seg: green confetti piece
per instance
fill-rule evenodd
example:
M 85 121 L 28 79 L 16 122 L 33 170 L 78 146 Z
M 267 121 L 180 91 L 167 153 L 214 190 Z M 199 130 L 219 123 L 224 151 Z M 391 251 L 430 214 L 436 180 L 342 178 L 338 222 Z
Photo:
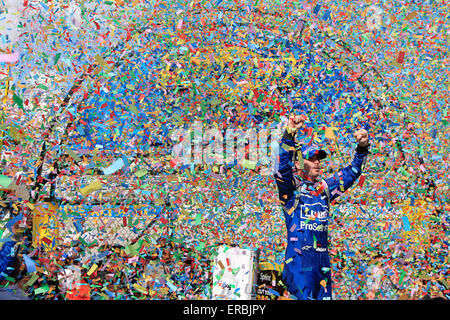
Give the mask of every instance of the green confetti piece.
M 54 64 L 55 66 L 58 62 L 60 58 L 61 54 L 62 53 L 57 53 L 55 56 L 54 60 Z
M 258 163 L 245 159 L 242 162 L 243 167 L 253 170 L 256 168 L 256 164 Z
M 23 100 L 18 96 L 14 93 L 13 94 L 13 99 L 14 103 L 18 105 L 19 107 L 23 109 Z
M 32 285 L 33 285 L 34 282 L 38 279 L 39 279 L 39 276 L 35 273 L 33 273 L 31 277 L 27 282 L 27 283 L 24 285 L 28 287 Z
M 259 103 L 263 100 L 264 96 L 265 95 L 261 94 L 257 97 L 259 98 L 255 101 L 258 103 Z
M 201 223 L 201 214 L 199 213 L 198 212 L 195 218 L 195 224 L 197 225 Z
M 147 174 L 148 171 L 146 169 L 142 169 L 137 171 L 136 170 L 135 175 L 139 178 Z
M 10 178 L 4 175 L 0 175 L 0 185 L 6 188 L 10 185 L 13 180 Z
M 202 251 L 205 247 L 205 243 L 203 242 L 201 242 L 197 247 L 196 245 L 196 249 L 199 251 Z
M 243 218 L 244 216 L 242 213 L 234 222 L 235 224 L 239 223 Z
M 41 294 L 49 291 L 49 287 L 48 284 L 46 284 L 42 286 L 38 288 L 37 288 L 34 290 L 34 294 Z
M 64 146 L 63 148 L 65 152 L 69 154 L 75 161 L 81 161 L 81 159 L 75 152 L 68 148 Z
M 134 105 L 130 105 L 129 107 L 128 105 L 128 109 L 136 115 L 140 114 L 139 113 L 139 112 L 136 106 Z

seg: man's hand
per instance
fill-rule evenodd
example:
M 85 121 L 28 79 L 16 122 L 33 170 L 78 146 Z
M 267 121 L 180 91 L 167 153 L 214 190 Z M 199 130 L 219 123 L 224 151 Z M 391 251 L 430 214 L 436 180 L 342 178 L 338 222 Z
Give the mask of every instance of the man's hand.
M 304 123 L 308 120 L 307 116 L 303 115 L 299 115 L 291 114 L 289 117 L 287 128 L 288 133 L 292 133 L 296 132 L 303 127 Z
M 368 133 L 365 129 L 362 129 L 355 131 L 354 134 L 353 134 L 356 141 L 360 147 L 364 147 L 368 146 Z

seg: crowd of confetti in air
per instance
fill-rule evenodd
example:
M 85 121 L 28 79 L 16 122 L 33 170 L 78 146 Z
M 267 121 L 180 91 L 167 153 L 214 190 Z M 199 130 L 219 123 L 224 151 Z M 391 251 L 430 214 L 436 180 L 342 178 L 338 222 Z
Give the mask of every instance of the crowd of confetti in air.
M 18 284 L 29 299 L 211 299 L 212 263 L 221 244 L 258 251 L 260 262 L 275 266 L 283 265 L 286 233 L 273 174 L 265 174 L 266 163 L 250 160 L 249 148 L 245 148 L 246 161 L 225 162 L 220 154 L 210 164 L 204 161 L 184 163 L 175 150 L 184 142 L 175 132 L 194 128 L 192 135 L 215 128 L 224 138 L 229 130 L 278 132 L 292 112 L 310 117 L 300 138 L 321 145 L 329 154 L 324 175 L 330 174 L 348 162 L 356 144 L 352 136 L 355 127 L 368 130 L 372 147 L 364 171 L 355 186 L 334 203 L 329 230 L 334 299 L 421 299 L 425 297 L 450 298 L 449 276 L 449 145 L 447 19 L 445 1 L 217 1 L 64 1 L 0 0 L 0 28 L 1 168 L 1 236 L 3 247 L 16 235 L 18 225 L 25 230 L 18 250 L 22 263 L 0 275 L 2 288 Z M 207 148 L 211 139 L 193 140 L 194 148 Z M 289 294 L 270 289 L 270 298 L 289 298 Z M 259 142 L 259 147 L 274 147 L 269 138 Z

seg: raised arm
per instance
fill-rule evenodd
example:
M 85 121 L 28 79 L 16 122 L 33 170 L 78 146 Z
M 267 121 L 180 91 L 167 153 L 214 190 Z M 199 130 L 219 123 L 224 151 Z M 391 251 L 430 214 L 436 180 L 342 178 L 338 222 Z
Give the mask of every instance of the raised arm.
M 331 177 L 326 179 L 327 184 L 330 192 L 330 201 L 332 201 L 341 195 L 352 186 L 362 173 L 363 166 L 369 152 L 368 134 L 366 130 L 362 129 L 355 132 L 354 135 L 356 141 L 358 145 L 355 151 L 353 159 L 350 165 L 340 170 Z
M 295 136 L 299 129 L 302 128 L 307 119 L 306 116 L 294 115 L 290 115 L 287 126 L 280 143 L 279 154 L 279 161 L 277 171 L 275 174 L 275 179 L 278 187 L 280 200 L 281 200 L 285 206 L 289 200 L 294 196 L 295 186 L 293 172 L 294 165 L 293 161 L 295 149 Z

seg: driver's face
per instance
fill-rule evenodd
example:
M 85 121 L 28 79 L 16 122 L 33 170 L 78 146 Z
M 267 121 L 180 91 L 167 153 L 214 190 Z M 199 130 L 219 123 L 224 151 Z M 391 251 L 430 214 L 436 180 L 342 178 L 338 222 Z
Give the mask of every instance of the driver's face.
M 303 171 L 305 174 L 307 176 L 313 181 L 317 179 L 317 178 L 320 174 L 320 168 L 321 170 L 320 161 L 318 155 L 313 155 L 315 156 L 312 156 L 308 159 L 303 159 L 304 165 Z

